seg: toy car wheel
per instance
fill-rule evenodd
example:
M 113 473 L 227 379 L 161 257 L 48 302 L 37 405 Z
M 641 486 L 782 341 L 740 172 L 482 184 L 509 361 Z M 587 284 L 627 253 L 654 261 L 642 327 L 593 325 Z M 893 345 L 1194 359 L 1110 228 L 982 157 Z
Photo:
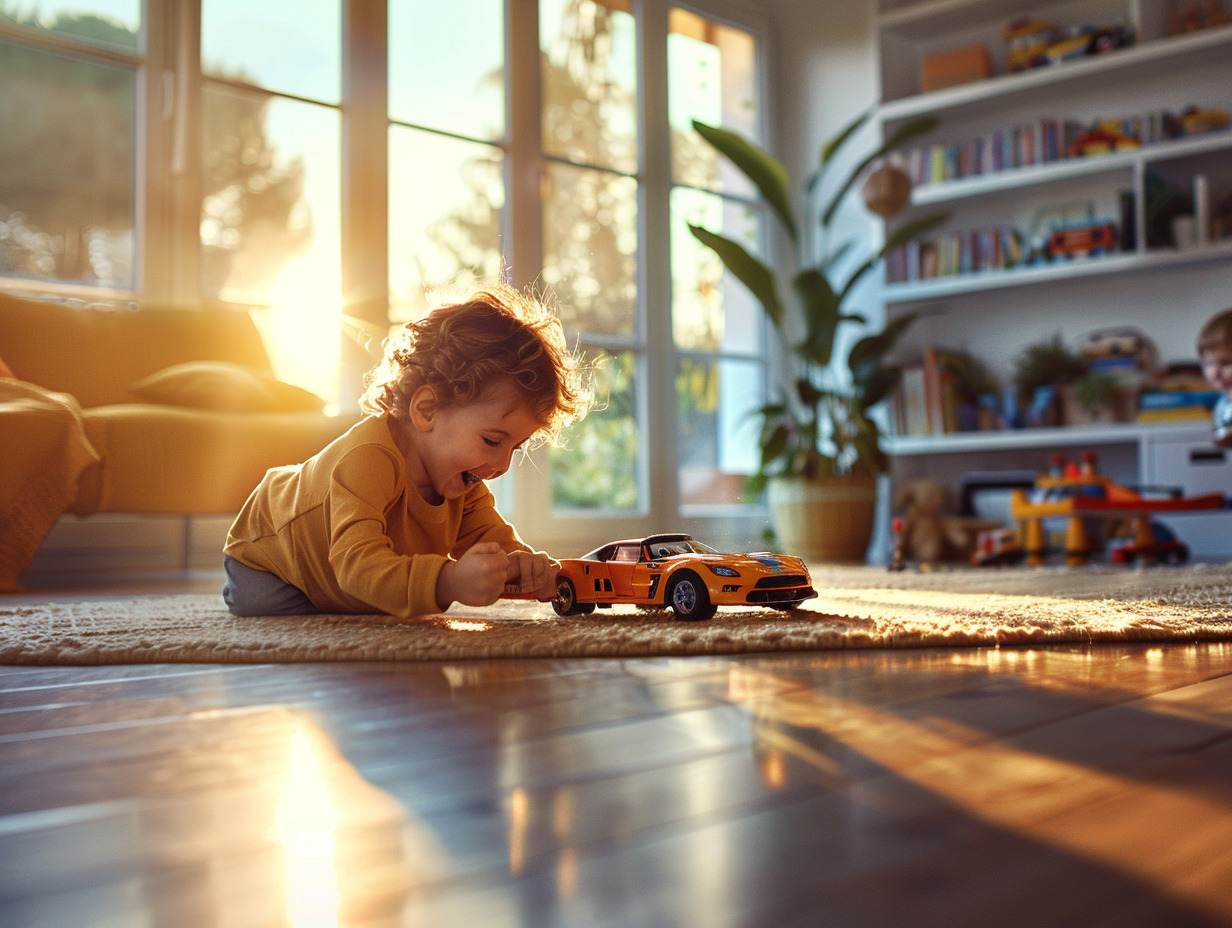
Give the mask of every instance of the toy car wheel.
M 1169 565 L 1178 566 L 1184 564 L 1188 558 L 1188 551 L 1173 549 L 1166 552 L 1161 559 L 1165 565 Z
M 690 621 L 698 621 L 707 620 L 715 614 L 717 607 L 711 604 L 706 586 L 696 574 L 687 570 L 674 579 L 669 589 L 667 599 L 673 609 L 679 618 Z
M 552 601 L 553 610 L 559 615 L 564 616 L 586 614 L 594 611 L 595 607 L 594 603 L 578 603 L 574 586 L 572 582 L 566 578 L 561 580 L 558 586 L 556 595 Z

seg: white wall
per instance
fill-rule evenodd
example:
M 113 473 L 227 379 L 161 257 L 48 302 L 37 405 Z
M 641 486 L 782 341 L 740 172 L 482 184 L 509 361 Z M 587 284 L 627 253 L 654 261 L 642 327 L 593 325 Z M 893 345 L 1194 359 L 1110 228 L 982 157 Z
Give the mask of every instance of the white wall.
M 772 21 L 771 51 L 775 83 L 769 95 L 774 102 L 776 144 L 793 177 L 804 178 L 816 165 L 817 154 L 825 140 L 878 97 L 877 73 L 871 27 L 871 8 L 867 0 L 768 0 Z
M 772 112 L 773 144 L 798 189 L 817 167 L 822 146 L 855 117 L 879 99 L 878 74 L 870 3 L 865 0 L 835 0 L 821 4 L 811 0 L 771 0 Z M 862 261 L 881 240 L 880 224 L 853 196 L 838 214 L 831 231 L 835 241 L 853 238 L 859 243 L 851 258 Z M 828 177 L 833 184 L 845 177 L 850 167 L 880 141 L 875 125 L 866 125 L 837 160 Z M 848 302 L 847 309 L 865 314 L 878 328 L 884 317 L 879 298 L 879 274 L 871 274 Z M 845 340 L 850 341 L 860 334 L 848 326 Z

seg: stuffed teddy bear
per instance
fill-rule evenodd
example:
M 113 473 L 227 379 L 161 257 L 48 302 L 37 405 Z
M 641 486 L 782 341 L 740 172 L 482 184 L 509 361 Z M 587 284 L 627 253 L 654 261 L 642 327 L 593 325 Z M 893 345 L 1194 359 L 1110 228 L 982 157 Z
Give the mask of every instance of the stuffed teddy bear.
M 918 478 L 906 482 L 893 497 L 893 511 L 902 515 L 897 544 L 903 558 L 923 563 L 931 563 L 962 556 L 968 544 L 967 532 L 951 517 L 946 515 L 950 494 L 944 486 L 934 479 Z

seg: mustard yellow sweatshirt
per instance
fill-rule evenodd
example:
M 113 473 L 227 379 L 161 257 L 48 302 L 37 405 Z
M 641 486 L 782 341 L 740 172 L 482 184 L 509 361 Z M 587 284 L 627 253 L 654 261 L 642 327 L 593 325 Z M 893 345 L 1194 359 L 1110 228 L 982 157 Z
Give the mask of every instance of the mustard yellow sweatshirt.
M 367 417 L 303 464 L 270 469 L 250 496 L 229 531 L 224 553 L 251 567 L 270 572 L 301 590 L 317 608 L 327 612 L 414 615 L 437 613 L 436 580 L 446 559 L 458 557 L 478 541 L 497 541 L 505 551 L 531 550 L 496 510 L 492 493 L 480 482 L 459 499 L 432 506 L 407 482 L 405 460 L 390 435 L 385 417 Z

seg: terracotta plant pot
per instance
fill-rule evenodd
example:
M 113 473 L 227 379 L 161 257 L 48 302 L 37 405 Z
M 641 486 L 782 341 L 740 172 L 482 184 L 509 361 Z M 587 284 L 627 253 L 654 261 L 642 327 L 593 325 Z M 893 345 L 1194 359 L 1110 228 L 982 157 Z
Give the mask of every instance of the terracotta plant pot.
M 780 542 L 781 553 L 797 555 L 809 562 L 864 562 L 873 530 L 876 495 L 876 478 L 869 476 L 854 475 L 841 477 L 824 477 L 811 480 L 776 478 L 769 481 L 767 493 L 773 523 Z

